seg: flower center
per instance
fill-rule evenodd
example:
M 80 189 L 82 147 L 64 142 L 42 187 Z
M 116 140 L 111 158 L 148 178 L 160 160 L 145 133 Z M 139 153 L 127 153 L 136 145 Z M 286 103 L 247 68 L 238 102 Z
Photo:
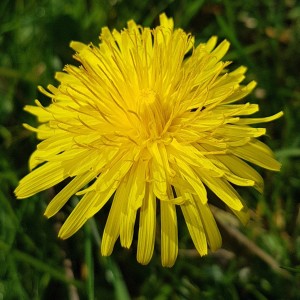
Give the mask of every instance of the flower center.
M 158 139 L 160 138 L 165 126 L 166 122 L 161 100 L 158 94 L 154 90 L 150 89 L 144 89 L 140 91 L 139 100 L 139 113 L 144 130 L 147 138 Z
M 154 90 L 150 89 L 144 89 L 140 91 L 140 94 L 141 102 L 144 102 L 146 106 L 150 106 L 154 104 L 157 100 L 158 96 L 156 92 Z

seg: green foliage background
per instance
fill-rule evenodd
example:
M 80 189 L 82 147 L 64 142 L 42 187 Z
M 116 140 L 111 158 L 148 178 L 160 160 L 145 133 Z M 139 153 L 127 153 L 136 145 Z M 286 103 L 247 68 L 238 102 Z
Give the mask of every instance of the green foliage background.
M 127 0 L 85 0 L 81 1 L 39 0 L 2 0 L 0 6 L 0 207 L 0 299 L 169 299 L 300 299 L 300 207 L 299 203 L 300 171 L 300 90 L 299 86 L 300 46 L 300 4 L 298 0 L 226 1 L 159 0 L 155 1 Z M 149 266 L 140 266 L 135 259 L 135 244 L 130 251 L 117 246 L 111 258 L 104 258 L 99 255 L 99 241 L 108 210 L 101 212 L 73 237 L 65 241 L 57 239 L 57 230 L 76 202 L 74 197 L 54 219 L 47 220 L 43 215 L 46 205 L 57 190 L 52 189 L 26 200 L 16 200 L 13 191 L 19 179 L 28 172 L 27 161 L 36 144 L 35 136 L 20 126 L 24 122 L 36 124 L 36 120 L 22 110 L 24 105 L 32 103 L 36 97 L 46 104 L 48 100 L 36 90 L 37 85 L 55 84 L 54 73 L 68 63 L 73 63 L 72 52 L 68 46 L 71 40 L 96 43 L 102 25 L 120 29 L 126 26 L 126 21 L 132 19 L 146 26 L 155 26 L 158 21 L 158 14 L 164 11 L 174 18 L 176 27 L 181 27 L 195 35 L 198 42 L 207 40 L 211 35 L 218 35 L 221 40 L 225 38 L 231 42 L 231 49 L 226 58 L 234 61 L 233 66 L 244 65 L 248 67 L 248 80 L 256 79 L 258 87 L 248 99 L 260 104 L 261 110 L 258 115 L 267 116 L 283 110 L 285 114 L 283 118 L 267 125 L 268 133 L 264 141 L 273 148 L 277 157 L 283 164 L 281 172 L 276 174 L 260 170 L 265 179 L 265 192 L 262 196 L 249 189 L 239 189 L 253 211 L 253 219 L 246 228 L 242 227 L 229 215 L 216 211 L 216 215 L 224 240 L 222 249 L 203 258 L 197 256 L 188 236 L 184 223 L 180 220 L 180 255 L 173 269 L 161 268 L 158 246 L 154 256 Z

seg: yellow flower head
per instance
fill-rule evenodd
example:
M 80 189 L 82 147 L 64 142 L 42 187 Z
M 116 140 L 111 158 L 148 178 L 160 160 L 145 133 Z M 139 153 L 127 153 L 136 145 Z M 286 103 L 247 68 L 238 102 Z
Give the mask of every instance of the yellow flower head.
M 104 230 L 101 247 L 102 255 L 110 255 L 118 237 L 123 247 L 130 248 L 133 238 L 136 219 L 138 213 L 137 261 L 146 265 L 152 257 L 155 242 L 157 218 L 160 218 L 161 259 L 163 266 L 173 266 L 178 253 L 177 210 L 181 209 L 190 234 L 196 248 L 201 256 L 208 254 L 208 247 L 213 251 L 221 247 L 221 237 L 208 203 L 207 187 L 244 223 L 248 218 L 247 208 L 232 185 L 252 186 L 261 192 L 263 188 L 263 179 L 246 161 L 271 170 L 279 171 L 280 165 L 274 158 L 271 150 L 256 138 L 265 134 L 265 128 L 251 128 L 250 124 L 271 121 L 281 116 L 281 112 L 273 116 L 264 118 L 246 118 L 260 109 L 256 104 L 234 104 L 250 93 L 256 85 L 254 81 L 244 86 L 240 84 L 245 77 L 246 67 L 240 67 L 229 73 L 225 68 L 231 63 L 221 60 L 229 48 L 229 42 L 225 40 L 216 46 L 217 38 L 213 37 L 195 47 L 193 37 L 180 29 L 173 30 L 173 20 L 162 13 L 160 17 L 160 25 L 153 29 L 140 27 L 133 21 L 128 21 L 128 28 L 120 31 L 103 28 L 98 46 L 72 42 L 71 47 L 76 51 L 75 58 L 81 66 L 68 65 L 55 75 L 60 84 L 57 88 L 49 84 L 48 90 L 39 89 L 53 100 L 49 107 L 43 107 L 36 99 L 36 106 L 26 106 L 25 110 L 37 116 L 41 125 L 35 128 L 25 124 L 26 128 L 35 132 L 41 141 L 30 159 L 31 173 L 24 177 L 15 191 L 17 198 L 26 198 L 53 186 L 67 178 L 73 179 L 52 199 L 45 212 L 46 217 L 50 217 L 57 213 L 73 195 L 83 196 L 60 229 L 59 236 L 64 239 L 74 234 L 111 199 L 111 206 Z

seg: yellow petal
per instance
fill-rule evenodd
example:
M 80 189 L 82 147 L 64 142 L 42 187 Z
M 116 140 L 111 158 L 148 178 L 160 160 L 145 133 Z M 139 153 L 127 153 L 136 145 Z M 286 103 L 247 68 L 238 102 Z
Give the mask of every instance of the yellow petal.
M 275 159 L 271 149 L 261 142 L 257 141 L 258 140 L 253 140 L 253 141 L 245 145 L 240 147 L 232 148 L 231 153 L 241 158 L 257 165 L 264 168 L 275 171 L 279 171 L 281 167 L 281 164 Z
M 223 57 L 227 52 L 229 48 L 230 44 L 227 40 L 225 40 L 221 42 L 211 53 L 211 55 L 213 55 L 217 60 L 218 61 L 222 59 Z
M 171 144 L 168 149 L 170 153 L 174 155 L 174 157 L 178 157 L 186 163 L 190 165 L 198 167 L 202 169 L 204 168 L 211 176 L 222 176 L 225 174 L 220 169 L 216 167 L 213 163 L 198 151 L 197 148 L 191 145 L 186 145 L 178 143 L 174 138 Z
M 195 201 L 202 220 L 203 225 L 205 229 L 207 239 L 211 250 L 215 251 L 221 247 L 222 243 L 222 238 L 218 228 L 215 220 L 208 205 L 209 204 L 202 204 L 201 201 L 197 201 L 197 199 L 195 196 Z
M 217 43 L 217 38 L 218 40 L 217 36 L 213 36 L 204 44 L 207 51 L 210 52 L 214 49 Z
M 214 113 L 217 113 L 222 114 L 225 116 L 251 115 L 252 114 L 259 111 L 259 107 L 257 104 L 253 104 L 247 103 L 245 104 L 229 104 L 221 105 L 215 108 L 214 109 Z
M 219 159 L 225 156 L 221 154 L 221 155 L 216 156 L 212 155 L 207 156 L 214 164 L 224 171 L 224 178 L 230 182 L 237 185 L 242 186 L 253 186 L 255 185 L 255 181 L 252 180 L 247 178 L 248 176 L 245 178 L 237 175 L 231 172 L 230 165 L 229 167 L 222 163 L 222 161 L 223 160 Z
M 30 173 L 20 180 L 19 185 L 15 190 L 16 197 L 20 199 L 27 198 L 39 192 L 52 187 L 63 180 L 68 177 L 65 171 L 61 166 L 60 162 L 49 162 L 39 167 Z
M 151 168 L 153 180 L 154 180 L 153 190 L 157 198 L 162 199 L 166 199 L 167 197 L 167 177 L 162 156 L 161 155 L 158 145 L 154 142 L 149 149 L 150 152 L 153 158 L 152 161 L 152 168 Z
M 237 122 L 240 124 L 252 124 L 261 123 L 270 122 L 274 120 L 283 116 L 283 112 L 282 111 L 268 117 L 258 118 L 242 118 Z
M 254 169 L 246 163 L 237 157 L 236 157 L 232 155 L 220 155 L 216 158 L 228 167 L 232 172 L 238 176 L 243 178 L 247 178 L 254 181 L 255 183 L 254 187 L 262 194 L 263 190 L 264 184 L 263 179 L 259 173 Z
M 123 207 L 123 210 L 120 217 L 121 218 L 120 233 L 120 238 L 121 246 L 129 249 L 131 245 L 133 239 L 135 220 L 136 222 L 136 215 L 137 211 L 136 209 L 128 208 L 128 206 L 125 206 L 126 208 Z
M 45 216 L 49 218 L 53 216 L 55 214 L 62 208 L 72 195 L 77 194 L 75 193 L 91 181 L 95 176 L 96 175 L 92 172 L 88 172 L 90 173 L 85 173 L 81 175 L 77 176 L 67 185 L 54 197 L 48 205 L 44 214 Z
M 123 206 L 123 210 L 121 212 L 120 238 L 121 244 L 124 247 L 129 248 L 132 242 L 134 231 L 134 226 L 136 218 L 137 209 L 141 207 L 145 194 L 146 183 L 145 180 L 147 161 L 138 161 L 131 169 L 126 178 L 124 178 L 126 185 L 123 196 L 126 201 L 126 205 Z
M 87 47 L 87 45 L 83 43 L 75 41 L 71 41 L 70 43 L 70 47 L 76 51 L 76 52 L 80 52 Z
M 64 223 L 60 229 L 58 236 L 63 239 L 67 239 L 68 238 L 78 231 L 84 224 L 88 219 L 87 217 L 87 213 L 89 210 L 94 204 L 94 203 L 99 196 L 103 196 L 99 193 L 98 194 L 94 191 L 85 194 L 76 206 L 70 215 Z
M 38 117 L 38 121 L 42 123 L 45 122 L 49 121 L 49 120 L 53 119 L 53 115 L 45 108 L 40 105 L 41 106 L 36 106 L 26 105 L 24 108 L 24 110 Z M 40 101 L 36 100 L 36 104 L 40 103 L 38 102 Z
M 197 208 L 192 198 L 190 198 L 190 201 L 188 201 L 184 204 L 180 206 L 180 207 L 182 211 L 190 234 L 194 244 L 197 250 L 201 256 L 206 255 L 207 253 L 207 244 L 205 231 L 203 227 L 202 221 Z
M 251 81 L 247 86 L 242 86 L 232 94 L 225 99 L 222 103 L 225 104 L 231 103 L 239 100 L 245 97 L 255 88 L 257 83 L 255 81 Z
M 206 203 L 207 201 L 207 193 L 205 188 L 201 180 L 189 166 L 180 160 L 178 159 L 176 159 L 180 172 L 184 179 L 188 181 L 190 185 L 194 188 L 194 190 L 200 199 L 202 203 Z
M 115 183 L 116 187 L 117 187 L 122 178 L 125 176 L 130 169 L 133 164 L 133 153 L 129 152 L 130 151 L 123 153 L 125 152 L 120 151 L 114 158 L 114 160 L 109 168 L 101 174 L 99 178 L 95 184 L 95 187 L 97 191 L 102 192 L 106 190 Z
M 155 241 L 156 223 L 156 199 L 152 187 L 152 183 L 147 183 L 146 188 L 146 192 L 144 200 L 140 211 L 139 230 L 138 234 L 137 257 L 137 261 L 140 263 L 145 265 L 148 264 L 153 254 Z
M 105 256 L 109 256 L 112 252 L 116 241 L 119 236 L 120 232 L 120 212 L 122 212 L 125 205 L 126 207 L 126 201 L 124 201 L 124 196 L 126 188 L 127 183 L 123 180 L 122 180 L 117 190 L 113 199 L 112 204 L 106 223 L 103 234 L 101 245 L 101 254 Z
M 63 239 L 67 239 L 81 228 L 88 219 L 90 218 L 102 208 L 113 194 L 113 190 L 108 190 L 107 192 L 101 193 L 94 191 L 89 192 L 84 195 L 74 209 L 61 228 L 59 232 L 58 236 Z
M 236 138 L 251 137 L 259 137 L 265 134 L 267 129 L 263 128 L 253 128 L 248 126 L 244 126 L 232 125 L 228 124 L 218 128 L 215 130 L 215 134 L 216 134 L 223 137 L 223 138 L 230 137 Z
M 167 27 L 168 28 L 173 29 L 174 25 L 173 19 L 172 18 L 168 18 L 165 13 L 164 13 L 160 15 L 159 18 L 161 26 Z
M 38 144 L 37 149 L 31 156 L 29 162 L 29 166 L 30 170 L 34 169 L 36 166 L 45 161 L 47 161 L 54 157 L 59 153 L 72 147 L 73 143 L 72 137 L 67 137 L 69 136 L 65 134 L 59 135 L 61 134 L 58 134 L 51 137 L 50 137 L 43 141 Z M 75 150 L 75 154 L 77 153 Z M 76 150 L 79 151 L 81 150 Z
M 164 267 L 172 267 L 174 264 L 178 254 L 178 242 L 177 221 L 176 210 L 175 205 L 169 203 L 165 201 L 160 201 L 161 223 L 161 262 Z
M 144 161 L 140 160 L 136 163 L 136 167 L 130 175 L 129 175 L 132 179 L 131 184 L 129 184 L 130 188 L 130 191 L 128 197 L 128 208 L 130 208 L 136 210 L 142 206 L 142 203 L 145 196 L 146 182 L 146 171 L 148 167 L 148 161 Z
M 240 196 L 232 186 L 225 180 L 221 178 L 216 178 L 208 176 L 203 172 L 199 170 L 198 170 L 201 180 L 207 185 L 209 189 L 219 197 L 225 204 L 234 209 L 238 211 L 242 209 L 243 207 L 242 201 Z
M 70 177 L 73 177 L 81 174 L 90 171 L 96 175 L 95 171 L 100 170 L 98 163 L 100 154 L 98 150 L 92 149 L 86 149 L 84 148 L 82 149 L 75 148 L 60 154 L 53 158 L 51 158 L 51 161 L 61 161 L 62 166 L 63 166 Z
M 45 140 L 39 143 L 37 147 L 40 150 L 44 150 L 44 151 L 55 148 L 59 148 L 56 150 L 59 152 L 66 149 L 75 143 L 71 143 L 73 137 L 71 137 L 67 134 L 63 133 L 65 134 L 57 134 L 52 136 L 52 137 Z

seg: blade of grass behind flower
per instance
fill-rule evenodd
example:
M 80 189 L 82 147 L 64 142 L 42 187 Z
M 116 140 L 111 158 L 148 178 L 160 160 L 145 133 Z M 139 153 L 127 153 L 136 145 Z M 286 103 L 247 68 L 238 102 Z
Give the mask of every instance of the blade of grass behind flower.
M 32 266 L 38 270 L 49 274 L 55 279 L 68 284 L 72 284 L 79 288 L 82 288 L 82 283 L 76 280 L 71 280 L 67 278 L 64 274 L 64 272 L 60 270 L 60 271 L 51 267 L 47 264 L 38 259 L 35 258 L 21 251 L 17 250 L 11 250 L 9 246 L 5 243 L 1 241 L 0 242 L 0 250 L 5 251 L 5 252 L 10 251 L 10 256 L 14 257 L 16 261 L 20 261 L 28 264 Z
M 89 300 L 93 300 L 94 298 L 94 289 L 95 291 L 94 283 L 95 279 L 93 258 L 92 247 L 92 239 L 91 230 L 90 226 L 85 226 L 85 259 L 87 266 L 88 271 L 87 278 L 87 286 L 86 286 L 88 298 Z
M 110 257 L 100 257 L 102 264 L 111 272 L 112 276 L 111 284 L 112 283 L 113 284 L 115 291 L 115 299 L 120 300 L 129 300 L 131 299 L 125 282 L 120 269 L 115 261 Z M 101 239 L 95 222 L 94 218 L 91 218 L 89 221 L 90 226 L 95 240 L 99 248 L 101 243 Z

